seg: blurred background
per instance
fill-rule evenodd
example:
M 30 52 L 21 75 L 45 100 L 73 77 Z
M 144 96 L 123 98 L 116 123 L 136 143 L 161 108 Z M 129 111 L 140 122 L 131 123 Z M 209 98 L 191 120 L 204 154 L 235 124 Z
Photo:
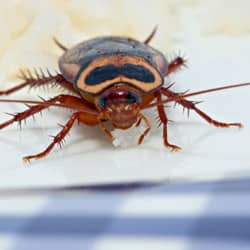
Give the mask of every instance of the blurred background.
M 83 1 L 73 0 L 46 0 L 36 2 L 32 0 L 13 0 L 7 1 L 1 0 L 0 19 L 0 31 L 1 39 L 0 50 L 1 82 L 15 75 L 17 70 L 21 67 L 30 67 L 43 66 L 57 68 L 57 59 L 61 52 L 53 43 L 52 37 L 56 37 L 69 47 L 85 39 L 109 34 L 130 36 L 142 40 L 147 36 L 155 25 L 159 24 L 159 31 L 152 44 L 169 55 L 177 49 L 181 48 L 183 43 L 199 35 L 211 37 L 224 35 L 232 37 L 248 35 L 250 31 L 249 8 L 250 3 L 246 0 L 211 1 L 187 0 L 159 0 L 153 1 L 147 0 L 143 2 L 130 0 L 126 1 L 104 0 Z
M 212 116 L 221 121 L 242 122 L 246 127 L 240 131 L 236 129 L 225 130 L 211 127 L 194 114 L 188 119 L 181 109 L 169 107 L 168 114 L 173 123 L 169 125 L 170 141 L 184 148 L 180 153 L 174 154 L 163 147 L 161 129 L 154 129 L 141 148 L 134 144 L 138 130 L 114 131 L 115 135 L 125 142 L 123 147 L 115 147 L 96 129 L 76 126 L 63 149 L 55 149 L 48 158 L 33 163 L 26 169 L 21 160 L 22 156 L 42 150 L 49 142 L 48 134 L 56 134 L 58 130 L 57 123 L 65 123 L 69 115 L 67 111 L 53 110 L 34 120 L 30 119 L 21 131 L 14 125 L 0 133 L 1 170 L 0 185 L 0 249 L 64 249 L 105 250 L 120 249 L 223 250 L 250 250 L 250 157 L 249 152 L 250 144 L 249 87 L 193 98 L 198 101 L 205 100 L 200 106 Z M 52 71 L 58 69 L 57 61 L 62 52 L 53 42 L 53 36 L 68 48 L 88 38 L 105 35 L 124 35 L 143 41 L 157 24 L 159 28 L 151 45 L 164 53 L 168 59 L 180 54 L 187 58 L 189 68 L 170 76 L 166 83 L 175 82 L 175 91 L 197 90 L 230 84 L 250 81 L 250 2 L 246 0 L 146 0 L 142 1 L 122 0 L 45 0 L 41 1 L 27 0 L 0 0 L 0 88 L 5 89 L 20 82 L 16 77 L 19 68 L 48 68 Z M 37 90 L 28 92 L 24 89 L 10 98 L 37 99 L 37 94 L 47 98 L 56 94 L 57 90 Z M 16 104 L 0 104 L 0 121 L 9 119 L 5 112 L 14 113 L 25 108 Z M 155 115 L 153 111 L 147 114 L 154 120 Z

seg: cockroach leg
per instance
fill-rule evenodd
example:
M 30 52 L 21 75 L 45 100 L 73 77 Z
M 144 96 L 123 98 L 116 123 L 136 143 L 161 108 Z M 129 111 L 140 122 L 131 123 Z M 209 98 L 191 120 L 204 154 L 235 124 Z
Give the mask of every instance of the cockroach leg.
M 22 89 L 23 88 L 29 85 L 27 82 L 23 82 L 25 83 L 22 83 L 14 87 L 7 90 L 1 91 L 0 92 L 0 96 L 7 95 L 8 95 Z
M 171 151 L 175 151 L 174 152 L 181 150 L 182 149 L 178 146 L 172 144 L 168 142 L 168 133 L 167 129 L 168 119 L 166 114 L 164 108 L 163 104 L 159 104 L 158 106 L 157 104 L 157 108 L 160 120 L 162 122 L 163 130 L 163 141 L 165 146 L 171 149 Z M 158 93 L 157 98 L 157 102 L 161 103 L 162 101 L 161 93 Z
M 71 129 L 75 121 L 78 120 L 81 113 L 82 112 L 77 112 L 73 114 L 65 125 L 66 126 L 62 126 L 62 130 L 54 137 L 52 143 L 42 152 L 38 154 L 23 157 L 23 161 L 26 163 L 29 163 L 31 159 L 35 159 L 37 160 L 42 158 L 49 154 L 56 144 L 58 144 L 61 146 L 64 139 Z
M 60 95 L 43 102 L 44 104 L 48 103 L 48 105 L 37 105 L 31 106 L 26 110 L 24 111 L 13 115 L 13 118 L 1 124 L 0 125 L 0 129 L 2 129 L 10 125 L 15 122 L 18 122 L 19 124 L 24 120 L 27 118 L 36 114 L 47 108 L 55 103 L 61 103 L 66 105 L 69 109 L 85 108 L 87 107 L 83 106 L 82 100 L 76 97 L 68 95 Z
M 142 119 L 140 116 L 135 125 L 135 127 L 139 127 L 141 123 Z
M 144 42 L 144 44 L 149 44 L 151 40 L 152 40 L 156 33 L 158 28 L 158 24 L 157 27 L 156 25 L 150 34 L 146 39 Z
M 227 128 L 228 127 L 235 126 L 241 128 L 244 126 L 240 123 L 230 123 L 220 122 L 213 119 L 205 113 L 196 107 L 196 103 L 192 101 L 190 101 L 184 98 L 178 98 L 179 99 L 175 102 L 190 110 L 193 110 L 200 116 L 209 123 L 217 127 Z M 164 95 L 169 98 L 178 97 L 179 95 L 179 94 L 172 91 L 167 88 L 161 88 L 160 92 Z
M 100 121 L 99 125 L 100 127 L 110 140 L 112 141 L 114 138 L 112 134 L 108 128 L 106 127 L 104 123 Z
M 143 114 L 139 113 L 138 116 L 139 120 L 137 121 L 141 121 L 143 120 L 145 122 L 146 126 L 146 128 L 142 135 L 139 137 L 138 142 L 139 146 L 143 141 L 145 137 L 146 137 L 149 132 L 151 128 L 151 125 L 149 121 Z
M 33 69 L 33 73 L 29 70 L 24 70 L 26 71 L 21 70 L 20 73 L 19 78 L 24 81 L 24 82 L 14 87 L 7 90 L 1 91 L 0 92 L 0 96 L 3 95 L 8 95 L 20 90 L 24 88 L 25 87 L 31 87 L 29 88 L 39 87 L 47 85 L 56 86 L 60 86 L 66 89 L 75 94 L 79 95 L 79 93 L 74 89 L 73 85 L 64 78 L 62 74 L 60 74 L 52 75 L 47 69 L 47 71 L 46 75 L 42 70 L 37 71 L 39 70 Z
M 48 69 L 46 73 L 44 73 L 41 68 L 39 71 L 36 69 L 33 70 L 33 75 L 32 72 L 30 70 L 22 71 L 21 72 L 20 78 L 28 83 L 29 87 L 32 88 L 36 87 L 45 86 L 45 85 L 54 87 L 58 86 L 62 87 L 79 96 L 80 96 L 79 92 L 78 92 L 74 89 L 73 84 L 67 81 L 62 74 L 60 74 L 52 75 Z
M 165 76 L 166 76 L 172 73 L 177 71 L 183 67 L 186 67 L 187 65 L 187 63 L 186 59 L 182 58 L 184 57 L 178 56 L 176 58 L 169 63 L 167 72 L 166 72 Z
M 57 46 L 63 50 L 63 51 L 67 51 L 69 49 L 61 43 L 57 38 L 53 37 L 53 39 Z

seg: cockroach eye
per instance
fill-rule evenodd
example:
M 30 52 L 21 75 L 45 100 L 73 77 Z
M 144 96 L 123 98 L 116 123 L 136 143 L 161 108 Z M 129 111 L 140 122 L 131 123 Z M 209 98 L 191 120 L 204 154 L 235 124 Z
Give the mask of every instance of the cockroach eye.
M 96 105 L 100 108 L 104 108 L 107 107 L 107 103 L 106 98 L 105 96 L 100 96 L 100 98 L 98 100 L 98 104 Z
M 128 91 L 127 95 L 125 99 L 125 103 L 128 104 L 136 103 L 139 104 L 141 103 L 140 97 L 132 92 Z

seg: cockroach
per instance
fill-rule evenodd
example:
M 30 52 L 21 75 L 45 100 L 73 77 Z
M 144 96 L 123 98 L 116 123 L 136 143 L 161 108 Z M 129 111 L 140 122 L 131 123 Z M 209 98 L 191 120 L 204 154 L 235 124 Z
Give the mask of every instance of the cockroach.
M 156 27 L 144 42 L 127 37 L 111 36 L 99 37 L 85 41 L 69 49 L 55 39 L 55 43 L 65 52 L 59 59 L 59 73 L 51 74 L 48 70 L 45 74 L 42 70 L 29 70 L 21 71 L 20 77 L 23 81 L 20 85 L 0 92 L 0 95 L 8 95 L 25 87 L 54 86 L 60 86 L 70 91 L 71 94 L 60 94 L 48 100 L 37 101 L 17 100 L 0 100 L 0 102 L 8 102 L 23 103 L 30 106 L 24 111 L 13 115 L 12 119 L 0 124 L 0 130 L 16 122 L 20 123 L 27 118 L 52 106 L 67 108 L 74 111 L 59 133 L 54 137 L 50 145 L 41 153 L 24 157 L 24 162 L 28 162 L 32 159 L 39 159 L 49 154 L 56 144 L 61 145 L 65 137 L 69 132 L 76 121 L 89 126 L 99 126 L 110 140 L 114 139 L 111 130 L 105 125 L 108 121 L 117 129 L 128 129 L 134 126 L 139 126 L 142 121 L 146 124 L 146 129 L 139 137 L 137 144 L 141 144 L 151 128 L 151 124 L 147 118 L 141 111 L 149 108 L 156 107 L 163 131 L 163 139 L 164 145 L 174 152 L 182 148 L 169 142 L 167 126 L 169 121 L 164 107 L 165 103 L 175 102 L 187 109 L 195 111 L 198 115 L 209 123 L 217 127 L 242 127 L 242 123 L 226 123 L 217 121 L 213 119 L 197 107 L 197 103 L 187 99 L 188 97 L 231 88 L 250 86 L 250 83 L 242 83 L 188 93 L 178 93 L 171 90 L 171 86 L 164 86 L 164 78 L 186 65 L 186 60 L 180 56 L 169 62 L 163 54 L 149 45 L 156 32 Z

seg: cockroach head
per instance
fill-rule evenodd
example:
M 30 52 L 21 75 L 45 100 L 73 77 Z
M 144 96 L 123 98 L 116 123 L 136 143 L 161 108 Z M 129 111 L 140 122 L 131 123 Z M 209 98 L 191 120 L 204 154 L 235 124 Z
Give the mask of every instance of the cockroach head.
M 114 127 L 121 129 L 126 129 L 132 126 L 137 120 L 138 115 L 140 108 L 141 100 L 140 96 L 136 93 L 132 91 L 125 88 L 112 88 L 105 91 L 99 96 L 97 105 L 99 109 L 103 111 L 106 117 L 110 120 Z

